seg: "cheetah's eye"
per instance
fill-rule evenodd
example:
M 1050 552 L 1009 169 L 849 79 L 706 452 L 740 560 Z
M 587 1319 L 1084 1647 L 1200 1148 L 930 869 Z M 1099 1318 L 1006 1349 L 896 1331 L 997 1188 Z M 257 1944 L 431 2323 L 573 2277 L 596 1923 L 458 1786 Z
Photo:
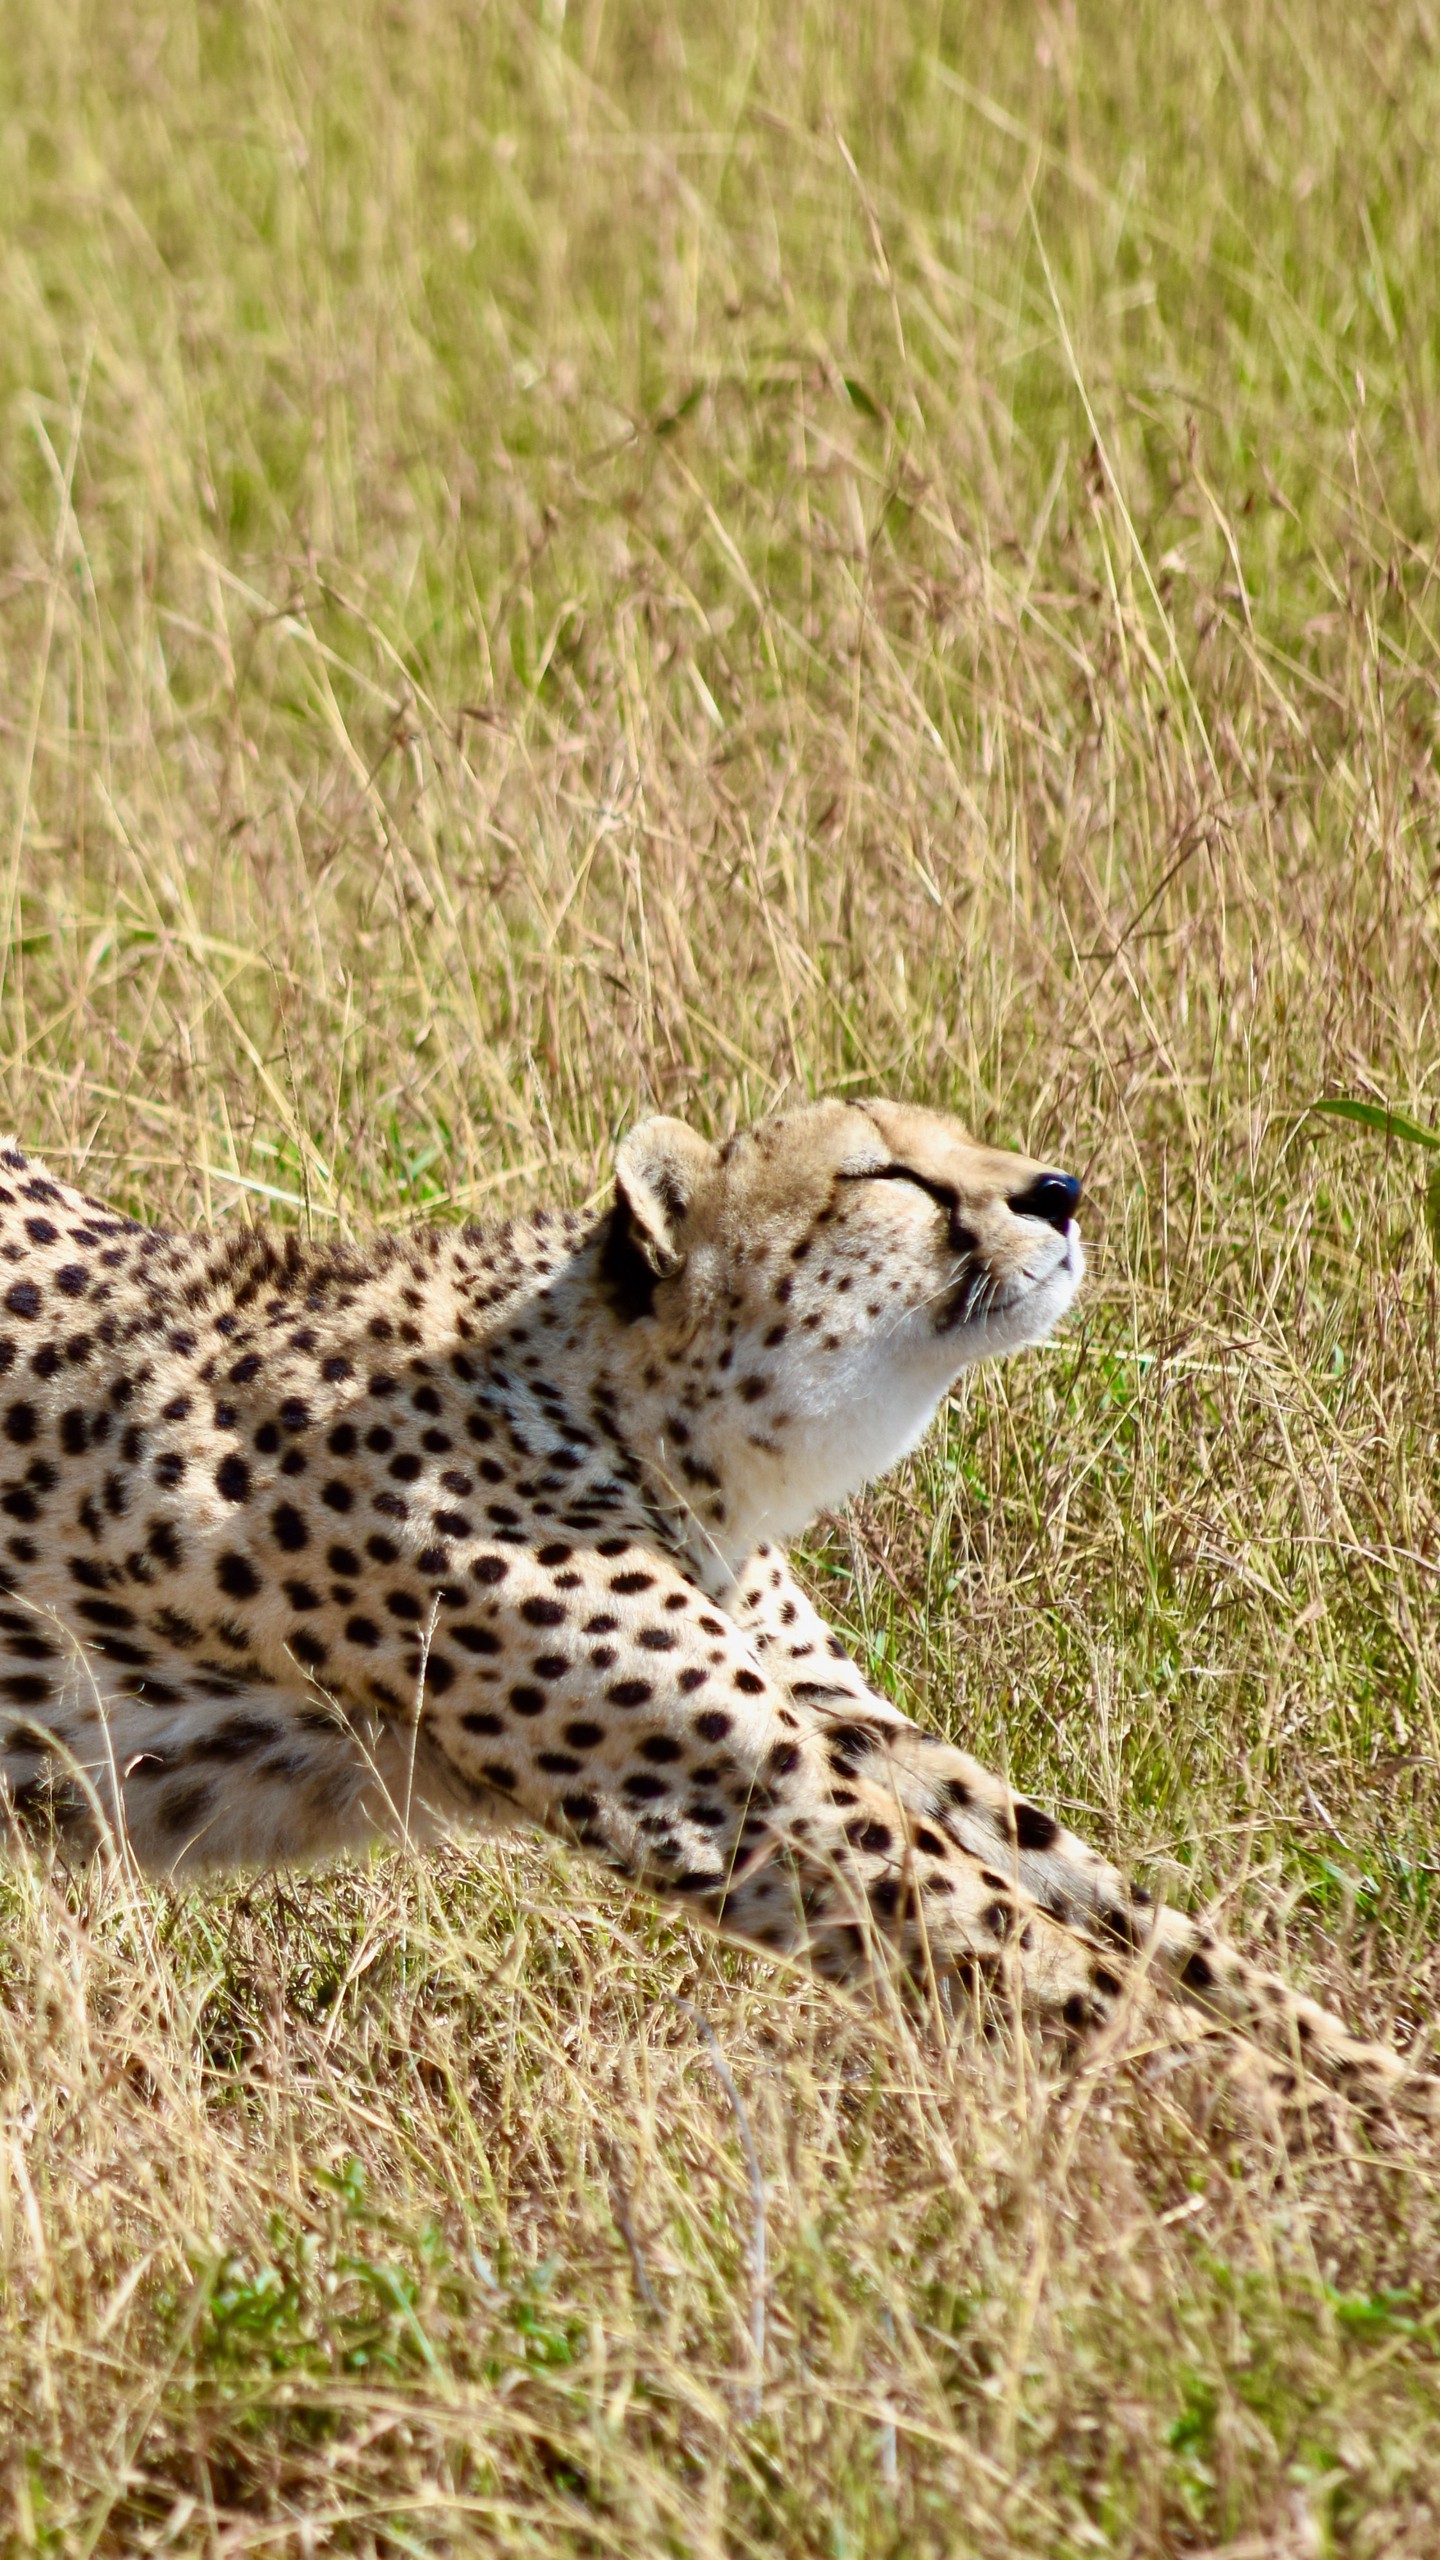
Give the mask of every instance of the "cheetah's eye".
M 907 1183 L 921 1190 L 948 1212 L 953 1213 L 958 1207 L 958 1196 L 952 1186 L 936 1181 L 905 1165 L 895 1163 L 885 1166 L 853 1171 L 842 1171 L 837 1179 L 849 1183 L 888 1181 Z
M 843 1182 L 902 1182 L 923 1191 L 946 1215 L 949 1225 L 949 1242 L 953 1252 L 970 1255 L 976 1248 L 976 1236 L 961 1215 L 959 1197 L 953 1187 L 925 1176 L 912 1167 L 897 1163 L 865 1171 L 843 1172 L 837 1178 Z

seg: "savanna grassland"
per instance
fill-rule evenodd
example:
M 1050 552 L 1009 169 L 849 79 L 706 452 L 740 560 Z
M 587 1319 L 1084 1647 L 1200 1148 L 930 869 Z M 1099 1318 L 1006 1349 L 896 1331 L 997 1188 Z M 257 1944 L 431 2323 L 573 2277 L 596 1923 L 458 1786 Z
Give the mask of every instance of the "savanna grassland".
M 676 1 L 9 1 L 0 36 L 0 1106 L 56 1167 L 155 1219 L 300 1222 L 318 1235 L 602 1195 L 616 1132 L 655 1105 L 719 1131 L 797 1093 L 897 1090 L 1084 1172 L 1093 1282 L 1062 1338 L 1008 1371 L 972 1375 L 922 1456 L 813 1539 L 804 1568 L 882 1685 L 1377 2033 L 1433 2042 L 1437 1933 L 1437 1284 L 1418 1152 L 1310 1109 L 1344 1093 L 1440 1119 L 1440 291 L 1440 20 L 1429 0 L 1063 7 Z M 1278 2143 L 1221 2089 L 1112 2062 L 1067 2081 L 1021 2040 L 952 2051 L 707 1941 L 555 1848 L 463 1843 L 447 1853 L 182 1895 L 16 1858 L 0 1877 L 0 2545 L 7 2554 L 537 2554 L 721 2560 L 1076 2560 L 1088 2554 L 1423 2560 L 1440 2546 L 1440 2153 Z

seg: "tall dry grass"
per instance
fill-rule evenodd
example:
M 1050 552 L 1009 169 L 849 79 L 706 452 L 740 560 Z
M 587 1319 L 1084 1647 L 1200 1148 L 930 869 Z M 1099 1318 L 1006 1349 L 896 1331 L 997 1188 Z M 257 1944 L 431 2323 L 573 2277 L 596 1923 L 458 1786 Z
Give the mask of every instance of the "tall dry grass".
M 1440 791 L 1436 780 L 1440 25 L 1429 3 L 1042 7 L 604 5 L 16 1 L 0 40 L 0 947 L 5 1113 L 59 1167 L 152 1217 L 301 1220 L 318 1232 L 599 1191 L 617 1127 L 653 1103 L 719 1127 L 812 1089 L 903 1090 L 1084 1170 L 1095 1264 L 1083 1317 L 1052 1350 L 968 1384 L 922 1458 L 815 1541 L 806 1569 L 883 1684 L 1382 2033 L 1429 2036 L 1436 1948 L 1436 1290 L 1413 1164 L 1307 1110 L 1342 1089 L 1439 1117 Z M 14 1862 L 0 1884 L 0 2536 L 14 2553 L 761 2555 L 1427 2560 L 1440 2539 L 1436 2163 L 1289 2159 L 1192 2081 L 1048 2080 L 1025 2051 L 939 2053 L 637 1904 L 558 1851 L 496 1846 L 179 1898 Z

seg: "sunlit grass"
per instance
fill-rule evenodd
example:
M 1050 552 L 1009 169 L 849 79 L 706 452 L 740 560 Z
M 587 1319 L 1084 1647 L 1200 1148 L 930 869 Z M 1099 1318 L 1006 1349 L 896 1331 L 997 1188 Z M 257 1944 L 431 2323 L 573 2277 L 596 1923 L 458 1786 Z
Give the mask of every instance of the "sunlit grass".
M 1309 1110 L 1341 1091 L 1439 1122 L 1439 37 L 1427 7 L 822 8 L 74 5 L 10 12 L 0 50 L 0 958 L 5 1112 L 31 1145 L 147 1217 L 303 1222 L 319 1233 L 601 1193 L 616 1130 L 654 1104 L 720 1129 L 803 1090 L 902 1090 L 1084 1171 L 1094 1280 L 1063 1340 L 1009 1372 L 970 1378 L 926 1451 L 807 1550 L 806 1570 L 878 1681 L 1380 2034 L 1427 2038 L 1436 1991 L 1436 1280 L 1419 1155 Z M 0 2547 L 18 2552 L 760 2554 L 1430 2559 L 1440 2539 L 1435 2163 L 1280 2162 L 1253 2123 L 1188 2079 L 1049 2081 L 1025 2049 L 949 2053 L 701 1939 L 554 1850 L 492 1845 L 180 1900 L 14 1864 L 0 1881 Z M 763 2355 L 745 2143 L 696 2009 L 732 2074 L 764 2180 Z

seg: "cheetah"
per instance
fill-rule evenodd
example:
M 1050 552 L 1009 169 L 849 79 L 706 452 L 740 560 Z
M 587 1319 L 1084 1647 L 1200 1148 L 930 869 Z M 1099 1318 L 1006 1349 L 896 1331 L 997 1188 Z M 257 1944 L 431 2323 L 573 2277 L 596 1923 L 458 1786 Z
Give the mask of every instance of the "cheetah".
M 764 1120 L 717 1148 L 676 1118 L 648 1118 L 619 1147 L 614 1203 L 598 1216 L 542 1209 L 497 1228 L 423 1226 L 351 1247 L 270 1232 L 168 1234 L 111 1212 L 10 1145 L 0 1148 L 0 1798 L 11 1828 L 111 1846 L 157 1874 L 306 1862 L 383 1837 L 422 1842 L 457 1824 L 550 1830 L 725 1933 L 844 1985 L 871 1981 L 882 1963 L 943 2007 L 1002 1988 L 1081 2038 L 1132 1997 L 1201 2016 L 1203 2035 L 1242 2030 L 1288 2089 L 1321 2077 L 1377 2111 L 1399 2102 L 1435 2117 L 1437 2084 L 1371 2045 L 1180 1912 L 1156 1904 L 1046 1812 L 876 1694 L 788 1570 L 784 1544 L 915 1445 L 964 1367 L 1041 1342 L 1072 1306 L 1085 1271 L 1072 1175 L 975 1142 L 954 1118 L 899 1102 L 827 1100 Z

